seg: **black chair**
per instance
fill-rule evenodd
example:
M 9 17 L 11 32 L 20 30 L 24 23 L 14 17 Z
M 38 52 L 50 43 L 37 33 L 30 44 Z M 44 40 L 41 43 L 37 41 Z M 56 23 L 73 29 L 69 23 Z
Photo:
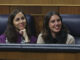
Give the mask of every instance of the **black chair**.
M 80 44 L 80 15 L 76 15 L 64 14 L 60 15 L 62 16 L 63 23 L 67 26 L 70 32 L 70 34 L 74 36 L 76 41 L 75 40 L 76 44 Z
M 33 16 L 29 15 L 26 15 L 27 21 L 28 22 L 31 34 L 31 35 L 36 36 L 36 31 L 35 24 Z
M 8 15 L 0 15 L 0 35 L 3 34 L 7 26 L 8 19 Z
M 0 35 L 3 34 L 7 26 L 8 19 L 8 15 L 0 15 Z M 35 36 L 36 35 L 35 24 L 32 16 L 30 15 L 26 15 L 27 21 L 29 25 L 30 29 L 31 35 Z

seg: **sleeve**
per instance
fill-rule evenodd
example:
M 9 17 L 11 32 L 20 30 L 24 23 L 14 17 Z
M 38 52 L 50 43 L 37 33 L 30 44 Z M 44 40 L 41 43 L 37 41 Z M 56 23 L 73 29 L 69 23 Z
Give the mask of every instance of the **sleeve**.
M 72 35 L 68 34 L 66 44 L 75 44 L 75 39 Z
M 36 43 L 37 38 L 35 36 L 31 36 L 30 43 Z
M 44 41 L 42 37 L 42 34 L 39 34 L 37 41 L 37 44 L 44 44 Z
M 6 43 L 5 39 L 6 41 L 6 37 L 3 33 L 0 37 L 0 43 Z

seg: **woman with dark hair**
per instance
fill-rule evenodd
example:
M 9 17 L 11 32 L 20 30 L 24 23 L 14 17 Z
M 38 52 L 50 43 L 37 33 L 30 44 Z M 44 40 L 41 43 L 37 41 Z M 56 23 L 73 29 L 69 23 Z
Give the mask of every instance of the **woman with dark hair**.
M 25 15 L 21 10 L 17 9 L 15 9 L 10 15 L 8 18 L 8 24 L 6 29 L 4 33 L 4 35 L 3 33 L 0 37 L 0 43 L 35 43 L 36 42 L 36 38 L 33 36 L 31 36 L 28 25 L 27 20 Z
M 67 29 L 64 25 L 62 21 L 62 19 L 59 13 L 57 12 L 49 12 L 45 17 L 43 24 L 43 30 L 42 31 L 39 35 L 37 41 L 37 43 L 41 43 L 52 44 L 74 44 L 75 42 L 75 40 L 73 36 L 69 34 Z

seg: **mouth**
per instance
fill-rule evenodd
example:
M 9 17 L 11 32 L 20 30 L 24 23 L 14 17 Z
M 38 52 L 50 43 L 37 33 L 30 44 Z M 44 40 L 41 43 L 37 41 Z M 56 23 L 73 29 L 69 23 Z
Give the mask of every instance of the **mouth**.
M 25 28 L 24 24 L 20 24 L 19 27 L 21 30 Z
M 60 30 L 61 29 L 60 26 L 56 26 L 55 28 L 56 30 Z
M 19 24 L 20 27 L 24 27 L 24 24 Z

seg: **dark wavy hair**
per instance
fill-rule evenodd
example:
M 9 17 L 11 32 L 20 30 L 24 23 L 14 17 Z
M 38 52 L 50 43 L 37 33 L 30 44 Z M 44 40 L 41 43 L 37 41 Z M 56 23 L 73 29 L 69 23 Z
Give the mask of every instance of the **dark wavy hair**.
M 68 30 L 65 26 L 62 21 L 62 19 L 59 13 L 54 11 L 50 11 L 52 12 L 48 12 L 45 17 L 43 23 L 42 38 L 44 39 L 45 43 L 61 43 L 59 44 L 63 43 L 66 43 L 67 38 Z M 56 35 L 56 38 L 52 37 L 51 32 L 49 26 L 49 21 L 51 17 L 51 16 L 55 15 L 59 16 L 62 23 L 62 26 L 60 32 L 59 31 Z
M 11 14 L 9 15 L 8 19 L 8 23 L 7 27 L 5 31 L 5 36 L 6 34 L 7 40 L 11 43 L 17 43 L 18 37 L 18 33 L 20 32 L 17 32 L 15 27 L 13 23 L 13 21 L 16 15 L 20 12 L 25 16 L 26 19 L 26 17 L 24 13 L 23 14 L 22 10 L 18 9 L 14 9 L 16 10 L 13 10 Z M 27 23 L 26 25 L 26 29 L 29 39 L 31 35 L 29 31 L 30 31 L 28 25 L 28 23 L 26 22 Z M 27 21 L 27 19 L 25 20 Z

